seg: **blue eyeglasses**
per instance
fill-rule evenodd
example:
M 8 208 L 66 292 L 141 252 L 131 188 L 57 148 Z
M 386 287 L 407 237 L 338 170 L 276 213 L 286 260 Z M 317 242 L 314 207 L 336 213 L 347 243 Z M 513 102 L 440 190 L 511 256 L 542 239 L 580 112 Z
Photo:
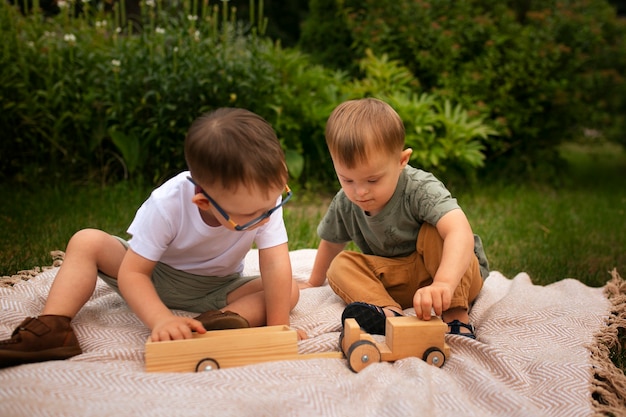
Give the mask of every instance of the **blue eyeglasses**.
M 240 225 L 231 220 L 230 216 L 218 205 L 216 201 L 211 198 L 189 175 L 187 179 L 195 186 L 199 188 L 202 193 L 231 226 L 238 231 L 245 231 L 257 225 L 269 217 L 277 210 L 290 200 L 293 194 L 288 185 L 285 185 L 285 189 L 286 195 L 278 205 L 256 218 L 242 225 Z

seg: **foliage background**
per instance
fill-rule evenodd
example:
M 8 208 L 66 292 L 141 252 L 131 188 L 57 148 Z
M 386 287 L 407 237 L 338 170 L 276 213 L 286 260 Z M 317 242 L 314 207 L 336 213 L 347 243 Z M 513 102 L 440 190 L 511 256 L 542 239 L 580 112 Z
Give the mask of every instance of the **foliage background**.
M 74 3 L 68 3 L 54 17 L 45 17 L 35 9 L 26 17 L 4 2 L 0 6 L 0 25 L 3 41 L 0 47 L 0 127 L 2 131 L 0 181 L 32 186 L 38 182 L 69 181 L 111 183 L 130 178 L 157 184 L 184 168 L 181 144 L 189 124 L 201 113 L 220 106 L 246 107 L 262 115 L 275 127 L 285 149 L 295 185 L 306 189 L 333 188 L 336 182 L 323 137 L 325 121 L 333 107 L 347 99 L 372 95 L 389 101 L 405 120 L 408 144 L 414 148 L 412 163 L 450 179 L 468 181 L 484 172 L 517 178 L 523 175 L 554 178 L 560 169 L 555 147 L 585 130 L 588 138 L 624 141 L 623 133 L 626 95 L 623 77 L 626 67 L 625 26 L 605 0 L 596 0 L 532 3 L 533 7 L 520 11 L 520 3 L 487 0 L 437 1 L 437 7 L 423 1 L 348 1 L 312 0 L 305 6 L 289 1 L 282 6 L 286 13 L 303 19 L 302 31 L 268 22 L 261 1 L 234 2 L 185 0 L 145 1 L 130 25 L 121 2 L 110 13 L 87 2 L 77 18 Z M 278 13 L 278 2 L 267 2 L 274 17 Z
M 471 111 L 483 115 L 493 122 L 501 135 L 485 141 L 489 173 L 506 171 L 512 174 L 534 174 L 535 178 L 555 174 L 554 167 L 559 167 L 556 149 L 563 141 L 586 134 L 598 134 L 625 145 L 626 111 L 626 89 L 624 81 L 626 70 L 626 20 L 617 16 L 616 9 L 605 0 L 551 0 L 539 2 L 516 0 L 504 2 L 497 0 L 399 0 L 312 0 L 310 4 L 311 13 L 303 31 L 301 45 L 318 59 L 348 70 L 353 59 L 372 49 L 375 55 L 385 54 L 406 66 L 418 80 L 420 90 L 453 99 Z M 331 33 L 332 45 L 319 42 L 325 33 Z

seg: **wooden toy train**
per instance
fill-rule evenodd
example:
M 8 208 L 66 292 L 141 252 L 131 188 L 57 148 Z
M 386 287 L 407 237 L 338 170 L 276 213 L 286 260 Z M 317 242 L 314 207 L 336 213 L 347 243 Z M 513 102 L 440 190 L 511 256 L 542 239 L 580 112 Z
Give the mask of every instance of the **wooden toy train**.
M 427 322 L 411 316 L 386 318 L 386 334 L 382 343 L 362 330 L 354 319 L 346 319 L 339 341 L 341 352 L 327 352 L 307 354 L 298 354 L 297 332 L 287 326 L 271 326 L 241 329 L 211 331 L 204 334 L 195 333 L 192 339 L 156 342 L 147 341 L 145 351 L 145 364 L 147 372 L 199 372 L 271 361 L 320 358 L 346 358 L 350 369 L 355 372 L 359 372 L 369 365 L 382 361 L 394 361 L 408 357 L 417 357 L 434 366 L 442 367 L 451 352 L 444 339 L 448 326 L 437 317 L 433 317 Z

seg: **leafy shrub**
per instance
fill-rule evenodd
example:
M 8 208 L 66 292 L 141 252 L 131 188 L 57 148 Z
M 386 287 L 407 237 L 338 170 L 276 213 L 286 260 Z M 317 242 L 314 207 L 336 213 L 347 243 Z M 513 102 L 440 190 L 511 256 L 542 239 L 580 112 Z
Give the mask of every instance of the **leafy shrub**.
M 579 0 L 534 2 L 486 0 L 364 0 L 345 0 L 334 3 L 340 12 L 340 18 L 349 28 L 352 45 L 357 56 L 364 56 L 367 49 L 372 49 L 376 55 L 388 54 L 390 58 L 400 60 L 418 79 L 422 90 L 453 99 L 471 111 L 492 119 L 502 136 L 487 141 L 487 154 L 492 159 L 509 156 L 500 163 L 511 167 L 516 162 L 518 171 L 529 171 L 539 161 L 545 161 L 559 143 L 576 135 L 584 128 L 593 128 L 614 139 L 622 141 L 626 110 L 624 74 L 626 70 L 625 23 L 615 18 L 615 10 L 604 0 Z M 318 25 L 308 22 L 309 28 L 324 27 L 320 21 Z M 311 17 L 315 16 L 315 3 L 311 1 Z
M 316 62 L 332 68 L 352 69 L 357 59 L 351 48 L 352 40 L 349 28 L 344 21 L 337 0 L 310 0 L 310 10 L 309 15 L 302 25 L 302 31 L 298 45 L 303 51 L 311 55 Z
M 441 174 L 450 169 L 471 176 L 484 164 L 484 157 L 485 142 L 498 136 L 498 132 L 477 115 L 472 115 L 459 104 L 455 104 L 448 98 L 433 94 L 425 93 L 417 94 L 414 89 L 419 83 L 408 69 L 396 60 L 389 60 L 385 54 L 380 58 L 375 57 L 371 50 L 366 50 L 366 56 L 359 63 L 364 78 L 354 80 L 344 88 L 347 94 L 352 94 L 358 97 L 375 96 L 389 103 L 398 113 L 404 122 L 406 133 L 406 144 L 413 149 L 410 161 L 414 166 Z
M 5 139 L 2 144 L 2 154 L 10 156 L 0 161 L 1 177 L 25 180 L 29 177 L 84 177 L 106 181 L 133 176 L 157 181 L 184 167 L 182 141 L 191 122 L 201 113 L 220 106 L 246 107 L 264 115 L 268 114 L 277 81 L 276 72 L 266 59 L 272 43 L 253 32 L 245 33 L 243 26 L 230 19 L 228 9 L 205 9 L 200 17 L 184 10 L 195 10 L 191 4 L 177 13 L 167 12 L 148 2 L 144 9 L 144 27 L 141 33 L 126 33 L 116 22 L 123 21 L 121 16 L 87 15 L 83 18 L 69 19 L 66 14 L 44 20 L 38 15 L 23 17 L 4 2 L 0 6 L 0 22 L 4 41 L 0 47 L 2 63 L 0 70 L 2 112 L 0 121 Z
M 276 96 L 283 100 L 276 108 L 275 126 L 287 138 L 297 139 L 295 143 L 289 142 L 289 148 L 300 150 L 305 157 L 305 179 L 328 184 L 330 179 L 334 180 L 335 176 L 325 142 L 324 131 L 328 116 L 337 105 L 346 100 L 367 97 L 376 97 L 389 103 L 398 113 L 405 124 L 407 145 L 413 148 L 411 163 L 415 166 L 441 174 L 448 170 L 472 177 L 477 169 L 483 166 L 485 141 L 497 135 L 497 131 L 487 124 L 480 116 L 470 113 L 459 104 L 435 94 L 423 93 L 419 96 L 415 91 L 417 81 L 408 69 L 396 61 L 388 60 L 386 56 L 378 58 L 369 51 L 363 59 L 356 63 L 360 69 L 362 76 L 352 78 L 340 71 L 328 72 L 321 67 L 310 63 L 309 58 L 295 51 L 272 55 L 272 59 L 282 59 L 274 65 L 282 70 L 282 92 Z
M 333 71 L 312 63 L 309 57 L 295 49 L 286 49 L 276 48 L 265 58 L 273 65 L 280 80 L 270 107 L 273 113 L 267 116 L 290 151 L 287 151 L 287 157 L 295 152 L 302 157 L 302 165 L 299 177 L 302 184 L 308 189 L 334 184 L 335 175 L 333 167 L 326 146 L 324 135 L 326 121 L 332 110 L 342 99 L 341 86 L 348 82 L 347 75 L 340 71 Z M 295 165 L 291 163 L 290 170 Z
M 494 133 L 477 115 L 468 113 L 460 104 L 433 94 L 415 94 L 417 81 L 410 71 L 396 62 L 370 55 L 353 65 L 360 68 L 360 76 L 354 78 L 342 71 L 328 69 L 312 62 L 312 58 L 296 49 L 285 49 L 261 34 L 266 21 L 259 16 L 250 19 L 258 24 L 245 24 L 234 19 L 234 12 L 224 7 L 199 8 L 199 17 L 190 11 L 198 9 L 195 3 L 171 4 L 167 9 L 148 1 L 142 8 L 141 25 L 124 27 L 118 22 L 125 22 L 123 9 L 112 16 L 89 14 L 70 20 L 66 11 L 55 18 L 42 20 L 38 15 L 23 17 L 4 3 L 0 7 L 0 21 L 4 42 L 0 48 L 0 103 L 4 110 L 0 115 L 0 127 L 6 140 L 0 144 L 4 157 L 0 162 L 0 180 L 16 180 L 24 184 L 56 180 L 74 180 L 112 182 L 128 178 L 158 182 L 183 169 L 182 141 L 190 124 L 199 114 L 218 107 L 227 106 L 248 108 L 264 117 L 274 126 L 286 152 L 288 166 L 296 184 L 311 189 L 335 185 L 335 176 L 324 138 L 326 120 L 333 108 L 346 99 L 373 96 L 386 100 L 396 108 L 407 124 L 407 142 L 414 147 L 414 163 L 425 169 L 456 167 L 470 173 L 482 164 L 484 141 Z

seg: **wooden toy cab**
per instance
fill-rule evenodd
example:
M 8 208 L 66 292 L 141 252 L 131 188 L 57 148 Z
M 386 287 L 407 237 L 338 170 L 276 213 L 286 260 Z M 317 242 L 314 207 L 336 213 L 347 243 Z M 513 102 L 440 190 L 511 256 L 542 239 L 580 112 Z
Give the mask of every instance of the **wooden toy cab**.
M 383 361 L 393 361 L 408 357 L 419 357 L 429 364 L 439 367 L 443 366 L 446 359 L 450 354 L 450 348 L 445 342 L 445 337 L 448 327 L 439 317 L 433 317 L 428 322 L 411 316 L 403 316 L 401 317 L 387 317 L 386 322 L 386 333 L 384 343 L 378 343 L 371 335 L 364 332 L 359 326 L 355 319 L 346 319 L 344 323 L 344 329 L 340 337 L 340 346 L 346 357 L 351 371 L 358 372 L 373 363 Z
M 287 326 L 268 326 L 251 328 L 210 331 L 204 334 L 194 333 L 191 339 L 155 342 L 147 341 L 145 348 L 145 368 L 147 372 L 200 372 L 270 361 L 297 359 L 324 358 L 343 358 L 343 354 L 339 352 L 329 352 L 309 354 L 298 354 L 297 332 Z

